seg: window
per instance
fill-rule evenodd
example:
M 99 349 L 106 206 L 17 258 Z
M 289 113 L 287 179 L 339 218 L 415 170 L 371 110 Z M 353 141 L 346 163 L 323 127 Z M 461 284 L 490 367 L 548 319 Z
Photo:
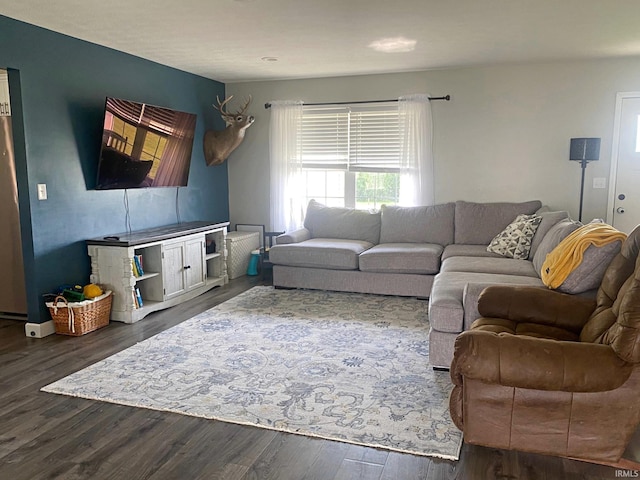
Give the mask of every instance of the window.
M 361 208 L 378 208 L 384 203 L 402 205 L 430 205 L 434 203 L 433 158 L 431 150 L 431 112 L 428 94 L 405 95 L 395 101 L 361 104 L 318 106 L 305 105 L 299 100 L 284 100 L 271 102 L 271 112 L 269 142 L 270 150 L 270 227 L 276 231 L 296 229 L 303 225 L 305 206 L 311 198 L 332 205 Z
M 311 198 L 330 206 L 344 206 L 362 209 L 378 209 L 383 203 L 390 205 L 397 204 L 399 200 L 400 166 L 400 139 L 398 105 L 394 102 L 338 106 L 304 106 L 300 130 L 300 143 L 303 177 L 303 199 L 305 206 Z

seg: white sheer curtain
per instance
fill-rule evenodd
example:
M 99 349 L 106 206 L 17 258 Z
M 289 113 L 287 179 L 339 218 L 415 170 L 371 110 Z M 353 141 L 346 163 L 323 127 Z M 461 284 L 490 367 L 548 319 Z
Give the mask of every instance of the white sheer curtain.
M 270 132 L 270 210 L 271 230 L 276 231 L 290 231 L 301 227 L 303 223 L 303 215 L 304 207 L 300 190 L 302 183 L 302 164 L 300 152 L 299 131 L 302 118 L 302 101 L 273 101 L 271 105 Z
M 400 97 L 398 101 L 401 142 L 400 175 L 400 205 L 410 206 L 417 205 L 431 205 L 435 203 L 434 192 L 434 170 L 432 150 L 432 121 L 431 108 L 428 94 L 414 94 Z

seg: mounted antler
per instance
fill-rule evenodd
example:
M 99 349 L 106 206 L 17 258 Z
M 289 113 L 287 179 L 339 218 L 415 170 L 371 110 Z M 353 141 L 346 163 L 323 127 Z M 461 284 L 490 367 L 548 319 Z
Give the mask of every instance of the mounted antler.
M 218 96 L 216 96 L 216 99 L 218 103 L 218 106 L 213 105 L 216 110 L 220 111 L 222 115 L 227 115 L 227 113 L 225 110 L 225 105 L 233 98 L 232 94 L 230 97 L 224 100 L 224 102 L 220 102 L 220 100 Z
M 208 166 L 217 165 L 224 162 L 232 152 L 244 139 L 245 131 L 254 121 L 254 117 L 244 115 L 252 99 L 251 95 L 237 113 L 227 113 L 226 106 L 233 97 L 233 94 L 221 102 L 218 96 L 216 98 L 218 105 L 213 105 L 215 109 L 219 111 L 227 126 L 225 130 L 221 131 L 208 130 L 205 134 L 204 139 L 204 150 L 206 162 Z

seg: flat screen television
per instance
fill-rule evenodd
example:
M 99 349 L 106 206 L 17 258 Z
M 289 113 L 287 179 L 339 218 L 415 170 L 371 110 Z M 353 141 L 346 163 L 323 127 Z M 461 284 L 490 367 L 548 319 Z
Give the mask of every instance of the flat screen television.
M 132 101 L 107 97 L 106 102 L 96 188 L 101 190 L 138 188 L 187 186 L 197 115 Z

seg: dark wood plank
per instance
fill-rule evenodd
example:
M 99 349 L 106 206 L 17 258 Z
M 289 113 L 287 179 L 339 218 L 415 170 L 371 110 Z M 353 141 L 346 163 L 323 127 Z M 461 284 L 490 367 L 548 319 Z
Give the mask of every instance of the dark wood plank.
M 309 464 L 308 469 L 301 480 L 319 480 L 333 478 L 336 476 L 350 446 L 351 445 L 339 442 L 322 442 L 321 450 L 319 451 L 315 461 Z
M 389 454 L 380 478 L 382 480 L 393 480 L 403 478 L 417 478 L 427 480 L 441 480 L 445 478 L 453 478 L 441 476 L 446 472 L 450 471 L 454 468 L 455 462 L 444 461 L 425 457 L 406 454 L 402 453 L 393 452 Z M 444 463 L 444 468 L 439 465 Z
M 272 480 L 299 480 L 305 476 L 310 465 L 314 464 L 322 451 L 324 440 L 292 434 L 280 433 L 274 438 L 263 452 L 250 467 L 245 478 L 249 479 Z
M 62 428 L 85 410 L 92 408 L 97 409 L 93 402 L 69 402 L 68 398 L 57 396 L 52 399 L 50 395 L 42 393 L 24 404 L 18 404 L 19 408 L 2 417 L 2 430 L 0 434 L 0 462 L 12 461 L 6 457 L 16 452 L 28 451 L 30 442 L 48 432 L 53 431 L 57 428 Z M 24 421 L 27 416 L 29 421 Z M 43 452 L 38 451 L 38 456 Z
M 379 464 L 353 460 L 345 458 L 339 468 L 335 476 L 335 480 L 349 480 L 380 479 L 384 466 Z
M 196 479 L 317 480 L 354 479 L 487 480 L 572 479 L 591 480 L 615 477 L 615 469 L 567 459 L 465 445 L 457 462 L 394 452 L 180 415 L 44 393 L 40 388 L 169 328 L 254 286 L 269 283 L 258 277 L 241 277 L 183 304 L 155 313 L 132 325 L 113 323 L 103 329 L 78 338 L 55 335 L 41 339 L 26 338 L 22 321 L 0 320 L 0 478 L 13 480 L 54 478 L 67 480 L 102 479 Z M 631 456 L 640 454 L 640 433 L 627 450 Z
M 229 424 L 221 422 L 213 422 L 200 419 L 200 427 L 187 433 L 183 446 L 176 454 L 169 458 L 161 470 L 148 478 L 153 479 L 176 478 L 227 478 L 238 479 L 243 478 L 253 463 L 277 434 L 267 430 Z M 211 462 L 214 457 L 216 462 Z

